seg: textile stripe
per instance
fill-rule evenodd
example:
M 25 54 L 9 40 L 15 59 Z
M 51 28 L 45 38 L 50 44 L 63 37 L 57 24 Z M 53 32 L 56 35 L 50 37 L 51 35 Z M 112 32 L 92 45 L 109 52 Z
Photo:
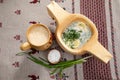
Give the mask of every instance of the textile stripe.
M 75 65 L 74 68 L 74 72 L 75 80 L 78 80 L 77 71 L 77 65 Z M 75 9 L 74 0 L 72 0 L 72 13 L 76 12 L 75 11 Z M 74 59 L 76 59 L 76 56 L 74 56 Z
M 112 7 L 111 0 L 109 0 L 109 5 L 110 17 L 111 30 L 111 34 L 112 46 L 113 53 L 114 61 L 115 72 L 117 80 L 120 80 L 118 74 L 118 72 L 117 61 L 116 57 L 117 59 L 115 49 L 115 45 L 114 41 L 115 43 L 114 38 L 114 30 L 112 16 Z
M 105 1 L 103 0 L 80 0 L 80 12 L 89 18 L 95 23 L 98 30 L 99 36 L 98 35 L 100 43 L 106 48 L 108 48 L 107 33 L 106 21 L 105 17 L 106 19 L 105 10 Z M 87 62 L 83 64 L 83 68 L 84 80 L 112 80 L 111 72 L 110 70 L 110 66 L 109 62 L 108 64 L 105 64 L 96 58 L 94 57 L 92 58 L 90 58 Z

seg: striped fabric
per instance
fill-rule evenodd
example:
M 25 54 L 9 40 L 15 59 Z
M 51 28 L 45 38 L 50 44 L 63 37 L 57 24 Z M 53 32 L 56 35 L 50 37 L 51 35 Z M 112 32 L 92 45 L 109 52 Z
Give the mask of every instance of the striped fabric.
M 99 41 L 105 48 L 109 50 L 109 52 L 114 56 L 108 64 L 106 64 L 102 62 L 95 57 L 90 58 L 86 63 L 78 65 L 76 65 L 67 69 L 63 72 L 62 79 L 60 79 L 58 74 L 51 75 L 49 74 L 49 70 L 28 60 L 25 56 L 16 56 L 16 53 L 20 52 L 19 46 L 26 41 L 26 38 L 25 33 L 28 27 L 33 24 L 38 23 L 40 23 L 45 24 L 52 32 L 54 36 L 55 28 L 55 21 L 52 20 L 49 16 L 47 12 L 46 6 L 50 3 L 51 0 L 0 0 L 0 80 L 120 80 L 120 62 L 119 64 L 120 58 L 120 0 L 55 0 L 62 8 L 71 13 L 78 13 L 83 14 L 89 18 L 95 23 L 99 33 Z M 54 39 L 54 42 L 50 49 L 49 49 L 45 51 L 39 51 L 35 52 L 34 56 L 39 56 L 46 57 L 47 54 L 49 50 L 54 48 L 59 50 L 61 52 L 63 61 L 64 60 L 75 59 L 89 55 L 87 52 L 85 55 L 79 56 L 72 55 L 67 53 L 63 51 Z

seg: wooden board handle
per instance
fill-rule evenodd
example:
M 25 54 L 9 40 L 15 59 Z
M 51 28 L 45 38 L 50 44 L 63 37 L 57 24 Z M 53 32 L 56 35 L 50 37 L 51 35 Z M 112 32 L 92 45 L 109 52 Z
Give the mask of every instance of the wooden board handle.
M 24 51 L 30 49 L 31 47 L 29 43 L 27 42 L 23 43 L 20 47 L 20 49 Z
M 98 41 L 93 44 L 94 45 L 89 46 L 89 47 L 87 51 L 89 52 L 101 60 L 106 63 L 108 63 L 108 62 L 113 56 L 106 50 L 108 49 L 105 49 Z
M 68 17 L 70 14 L 71 13 L 69 13 L 60 7 L 55 1 L 50 1 L 52 2 L 48 5 L 47 6 L 48 13 L 51 17 L 57 21 L 57 23 L 62 23 L 60 22 L 64 21 L 64 19 Z

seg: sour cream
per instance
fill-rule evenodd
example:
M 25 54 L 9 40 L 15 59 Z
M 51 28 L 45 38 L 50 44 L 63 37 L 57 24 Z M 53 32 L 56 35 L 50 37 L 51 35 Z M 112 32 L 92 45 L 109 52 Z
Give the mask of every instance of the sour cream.
M 36 26 L 35 28 L 31 29 L 28 36 L 29 40 L 32 44 L 37 46 L 38 45 L 39 46 L 43 44 L 47 43 L 47 42 L 49 39 L 49 34 L 46 28 L 45 28 L 41 26 Z
M 62 35 L 62 39 L 63 41 L 66 45 L 67 46 L 72 49 L 81 48 L 90 38 L 92 34 L 92 33 L 88 25 L 83 22 L 77 21 L 76 22 L 72 22 L 64 31 Z

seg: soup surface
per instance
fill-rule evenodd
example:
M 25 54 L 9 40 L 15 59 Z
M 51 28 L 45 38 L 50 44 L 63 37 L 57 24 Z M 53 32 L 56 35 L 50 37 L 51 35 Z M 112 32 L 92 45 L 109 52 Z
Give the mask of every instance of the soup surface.
M 37 46 L 44 44 L 48 41 L 49 37 L 49 33 L 48 33 L 47 29 L 41 26 L 36 26 L 36 27 L 31 29 L 28 36 L 30 42 L 34 45 L 39 45 Z
M 84 23 L 79 21 L 75 21 L 77 22 L 72 22 L 65 30 L 62 34 L 62 39 L 66 46 L 67 45 L 69 48 L 74 49 L 79 48 L 83 46 L 90 38 L 92 34 L 91 30 L 90 29 L 87 24 Z

